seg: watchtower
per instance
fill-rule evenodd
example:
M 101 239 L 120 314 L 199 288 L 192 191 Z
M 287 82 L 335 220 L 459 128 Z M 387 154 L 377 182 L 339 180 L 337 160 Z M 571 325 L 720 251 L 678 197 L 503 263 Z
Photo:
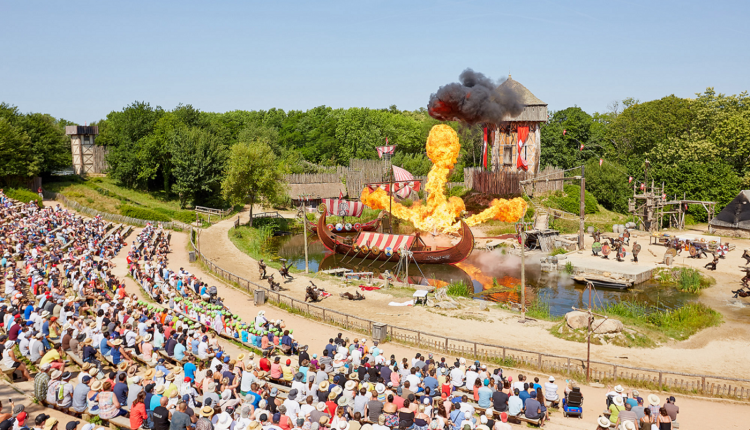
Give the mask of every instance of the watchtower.
M 76 126 L 66 126 L 66 134 L 71 137 L 71 147 L 74 172 L 79 175 L 103 173 L 106 168 L 106 163 L 105 159 L 106 151 L 103 147 L 97 147 L 95 144 L 95 139 L 98 134 L 98 126 Z
M 537 174 L 539 170 L 539 164 L 541 152 L 540 125 L 548 120 L 548 113 L 547 104 L 538 98 L 520 83 L 512 79 L 509 74 L 508 79 L 501 84 L 499 88 L 508 87 L 520 96 L 525 107 L 519 115 L 513 117 L 508 116 L 492 130 L 492 135 L 489 140 L 492 144 L 492 170 L 516 172 L 522 170 Z M 522 138 L 519 146 L 519 136 Z

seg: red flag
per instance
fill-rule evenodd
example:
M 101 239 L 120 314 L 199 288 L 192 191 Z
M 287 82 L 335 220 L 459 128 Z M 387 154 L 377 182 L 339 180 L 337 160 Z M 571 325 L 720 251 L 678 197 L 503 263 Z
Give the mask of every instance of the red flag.
M 517 168 L 519 169 L 528 170 L 528 165 L 527 161 L 523 158 L 523 149 L 527 140 L 529 132 L 529 126 L 519 126 L 517 130 Z
M 633 179 L 632 175 L 631 177 L 630 175 L 628 182 L 631 183 Z
M 580 146 L 580 149 L 578 150 L 582 151 L 584 149 L 584 145 L 582 143 Z
M 487 127 L 484 127 L 483 132 L 483 167 L 486 171 L 488 163 L 487 157 L 488 159 L 488 152 L 487 131 Z
M 566 135 L 566 129 L 563 130 L 563 135 Z
M 640 188 L 641 190 L 645 190 L 645 184 L 643 183 L 641 183 Z
M 604 159 L 600 158 L 599 162 L 600 168 L 602 166 L 603 160 Z
M 339 194 L 339 199 L 342 199 L 343 197 L 343 193 L 341 190 Z

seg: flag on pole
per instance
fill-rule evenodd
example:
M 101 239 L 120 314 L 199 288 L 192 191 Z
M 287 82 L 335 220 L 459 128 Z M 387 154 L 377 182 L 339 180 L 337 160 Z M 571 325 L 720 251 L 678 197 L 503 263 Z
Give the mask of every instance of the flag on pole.
M 643 190 L 645 190 L 645 184 L 643 183 L 640 184 L 640 189 Z
M 566 135 L 567 130 L 565 128 L 563 131 L 563 135 Z
M 394 176 L 394 180 L 399 182 L 406 181 L 410 181 L 414 180 L 414 176 L 406 170 L 397 166 L 392 166 Z M 404 185 L 401 189 L 399 189 L 396 193 L 399 197 L 404 198 L 408 197 L 411 192 L 413 188 L 408 185 Z
M 484 127 L 483 131 L 484 133 L 483 140 L 482 161 L 483 167 L 486 171 L 488 164 L 488 152 L 487 131 L 487 127 Z
M 375 147 L 378 153 L 378 157 L 382 159 L 385 154 L 393 155 L 395 151 L 395 145 L 389 145 L 385 146 Z M 386 140 L 387 142 L 387 137 Z
M 603 163 L 603 159 L 601 157 L 599 161 L 599 166 L 601 167 Z
M 582 151 L 584 149 L 584 145 L 582 144 L 581 143 L 579 150 Z
M 631 175 L 628 180 L 629 183 L 631 183 L 633 179 L 633 178 Z

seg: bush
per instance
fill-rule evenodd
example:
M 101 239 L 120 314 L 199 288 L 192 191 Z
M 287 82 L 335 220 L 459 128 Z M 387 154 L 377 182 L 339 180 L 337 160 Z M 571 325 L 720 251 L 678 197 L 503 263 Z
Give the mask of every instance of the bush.
M 4 191 L 5 195 L 10 198 L 17 200 L 27 205 L 31 201 L 35 201 L 39 207 L 43 206 L 41 198 L 35 193 L 29 190 L 25 189 L 20 189 L 12 188 Z
M 469 287 L 467 284 L 462 281 L 449 284 L 446 288 L 447 288 L 446 294 L 449 296 L 460 297 L 471 297 L 473 293 L 473 288 Z
M 175 210 L 161 207 L 153 208 L 153 212 L 154 211 L 167 216 L 171 218 L 182 222 L 188 224 L 195 222 L 196 218 L 194 211 L 186 210 Z
M 402 206 L 407 207 L 407 208 L 412 206 L 413 204 L 413 200 L 408 198 L 406 199 L 404 199 L 400 202 Z
M 171 221 L 171 218 L 161 213 L 145 208 L 141 208 L 128 205 L 122 205 L 119 210 L 121 215 L 138 219 L 153 221 L 158 221 L 167 222 Z
M 462 186 L 455 186 L 451 188 L 450 188 L 448 193 L 448 197 L 456 196 L 459 197 L 463 197 L 467 194 L 469 190 L 468 190 Z
M 549 197 L 551 205 L 564 211 L 574 214 L 578 214 L 580 210 L 580 186 L 572 184 L 568 184 L 564 186 L 564 190 L 562 193 L 558 192 Z M 598 212 L 598 202 L 592 194 L 587 191 L 586 190 L 584 199 L 585 209 L 585 214 L 593 214 Z

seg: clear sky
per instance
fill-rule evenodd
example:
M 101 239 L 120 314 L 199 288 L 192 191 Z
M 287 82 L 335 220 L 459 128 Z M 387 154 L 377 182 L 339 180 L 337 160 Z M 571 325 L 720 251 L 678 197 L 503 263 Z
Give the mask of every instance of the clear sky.
M 750 67 L 750 1 L 482 1 L 187 1 L 24 1 L 0 0 L 0 100 L 18 106 L 23 112 L 38 111 L 81 123 L 98 120 L 138 99 L 170 109 L 182 102 L 206 111 L 279 108 L 303 110 L 317 106 L 382 108 L 394 104 L 403 109 L 422 108 L 439 86 L 456 80 L 461 70 L 470 67 L 495 79 L 511 74 L 554 110 L 577 105 L 590 112 L 605 111 L 612 101 L 632 97 L 645 101 L 673 94 L 688 98 L 712 85 L 718 92 L 733 94 L 750 89 L 748 74 Z

